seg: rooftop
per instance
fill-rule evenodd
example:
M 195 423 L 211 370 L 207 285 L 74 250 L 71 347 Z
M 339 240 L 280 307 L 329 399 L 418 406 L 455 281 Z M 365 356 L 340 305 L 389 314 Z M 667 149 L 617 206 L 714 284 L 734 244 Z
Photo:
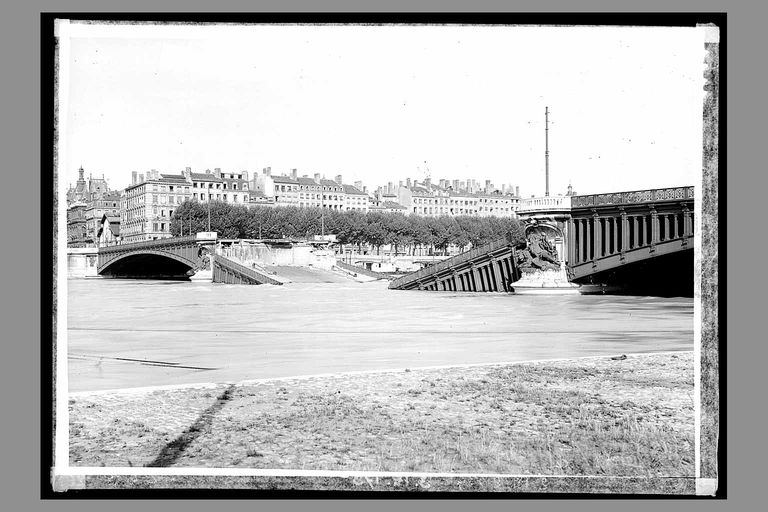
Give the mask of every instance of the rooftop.
M 391 201 L 384 201 L 382 205 L 382 207 L 390 209 L 399 209 L 406 210 L 408 209 L 404 206 L 398 203 Z
M 351 185 L 347 185 L 345 184 L 341 186 L 343 186 L 344 192 L 345 194 L 354 195 L 367 195 L 366 193 Z
M 191 173 L 192 180 L 197 181 L 203 181 L 220 182 L 223 180 L 218 177 L 213 173 Z
M 276 183 L 297 184 L 299 184 L 299 182 L 287 176 L 272 176 L 273 181 Z

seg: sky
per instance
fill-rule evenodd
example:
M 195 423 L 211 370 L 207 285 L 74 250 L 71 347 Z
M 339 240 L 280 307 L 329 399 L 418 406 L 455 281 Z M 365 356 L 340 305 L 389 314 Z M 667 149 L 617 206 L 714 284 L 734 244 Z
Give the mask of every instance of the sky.
M 297 169 L 299 174 L 342 175 L 346 183 L 362 180 L 369 188 L 411 179 L 468 179 L 520 186 L 521 196 L 544 195 L 545 107 L 549 109 L 550 193 L 565 193 L 569 183 L 580 194 L 692 185 L 700 181 L 704 57 L 703 28 L 597 27 L 274 25 L 157 26 L 69 24 L 60 28 L 61 41 L 59 86 L 60 130 L 59 170 L 67 185 L 76 181 L 79 167 L 95 177 L 104 175 L 114 190 L 130 185 L 131 171 L 178 173 L 188 166 L 198 172 L 216 168 L 253 173 L 270 166 L 274 175 Z

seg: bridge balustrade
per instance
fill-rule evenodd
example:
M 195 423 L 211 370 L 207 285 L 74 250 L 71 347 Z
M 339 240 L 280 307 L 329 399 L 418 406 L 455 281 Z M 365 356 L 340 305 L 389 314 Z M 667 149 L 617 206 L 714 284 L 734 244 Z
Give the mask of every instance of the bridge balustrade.
M 246 266 L 220 255 L 216 255 L 213 260 L 213 282 L 229 284 L 265 284 L 282 285 L 283 282 L 258 270 Z
M 693 187 L 671 188 L 573 197 L 571 218 L 568 222 L 568 271 L 570 280 L 577 280 L 615 267 L 649 258 L 692 248 L 694 229 L 693 206 Z

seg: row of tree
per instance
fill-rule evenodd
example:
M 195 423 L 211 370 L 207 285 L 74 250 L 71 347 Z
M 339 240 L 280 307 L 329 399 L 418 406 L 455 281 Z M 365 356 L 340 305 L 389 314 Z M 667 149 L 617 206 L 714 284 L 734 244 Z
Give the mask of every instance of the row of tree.
M 500 238 L 509 233 L 521 244 L 525 243 L 521 222 L 514 218 L 458 216 L 424 217 L 395 213 L 340 211 L 317 208 L 279 207 L 252 207 L 238 206 L 218 201 L 210 202 L 210 210 L 207 204 L 187 201 L 175 209 L 171 224 L 171 233 L 175 236 L 207 231 L 210 212 L 210 231 L 216 231 L 219 237 L 227 239 L 246 238 L 252 239 L 301 238 L 324 234 L 335 234 L 340 244 L 361 246 L 368 245 L 380 251 L 381 246 L 391 244 L 396 252 L 412 254 L 419 248 L 427 248 L 439 252 L 446 252 L 449 246 L 466 247 L 476 247 Z

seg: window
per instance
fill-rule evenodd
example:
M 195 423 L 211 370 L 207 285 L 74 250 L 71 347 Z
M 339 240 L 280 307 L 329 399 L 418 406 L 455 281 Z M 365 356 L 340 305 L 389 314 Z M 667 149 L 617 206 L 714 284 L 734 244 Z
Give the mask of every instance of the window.
M 158 200 L 158 198 L 157 194 L 153 194 L 153 203 L 156 204 L 157 204 Z
M 161 217 L 165 217 L 165 210 L 163 210 L 165 209 L 161 210 Z
M 198 187 L 198 183 L 197 182 L 193 182 L 193 188 L 197 188 Z

